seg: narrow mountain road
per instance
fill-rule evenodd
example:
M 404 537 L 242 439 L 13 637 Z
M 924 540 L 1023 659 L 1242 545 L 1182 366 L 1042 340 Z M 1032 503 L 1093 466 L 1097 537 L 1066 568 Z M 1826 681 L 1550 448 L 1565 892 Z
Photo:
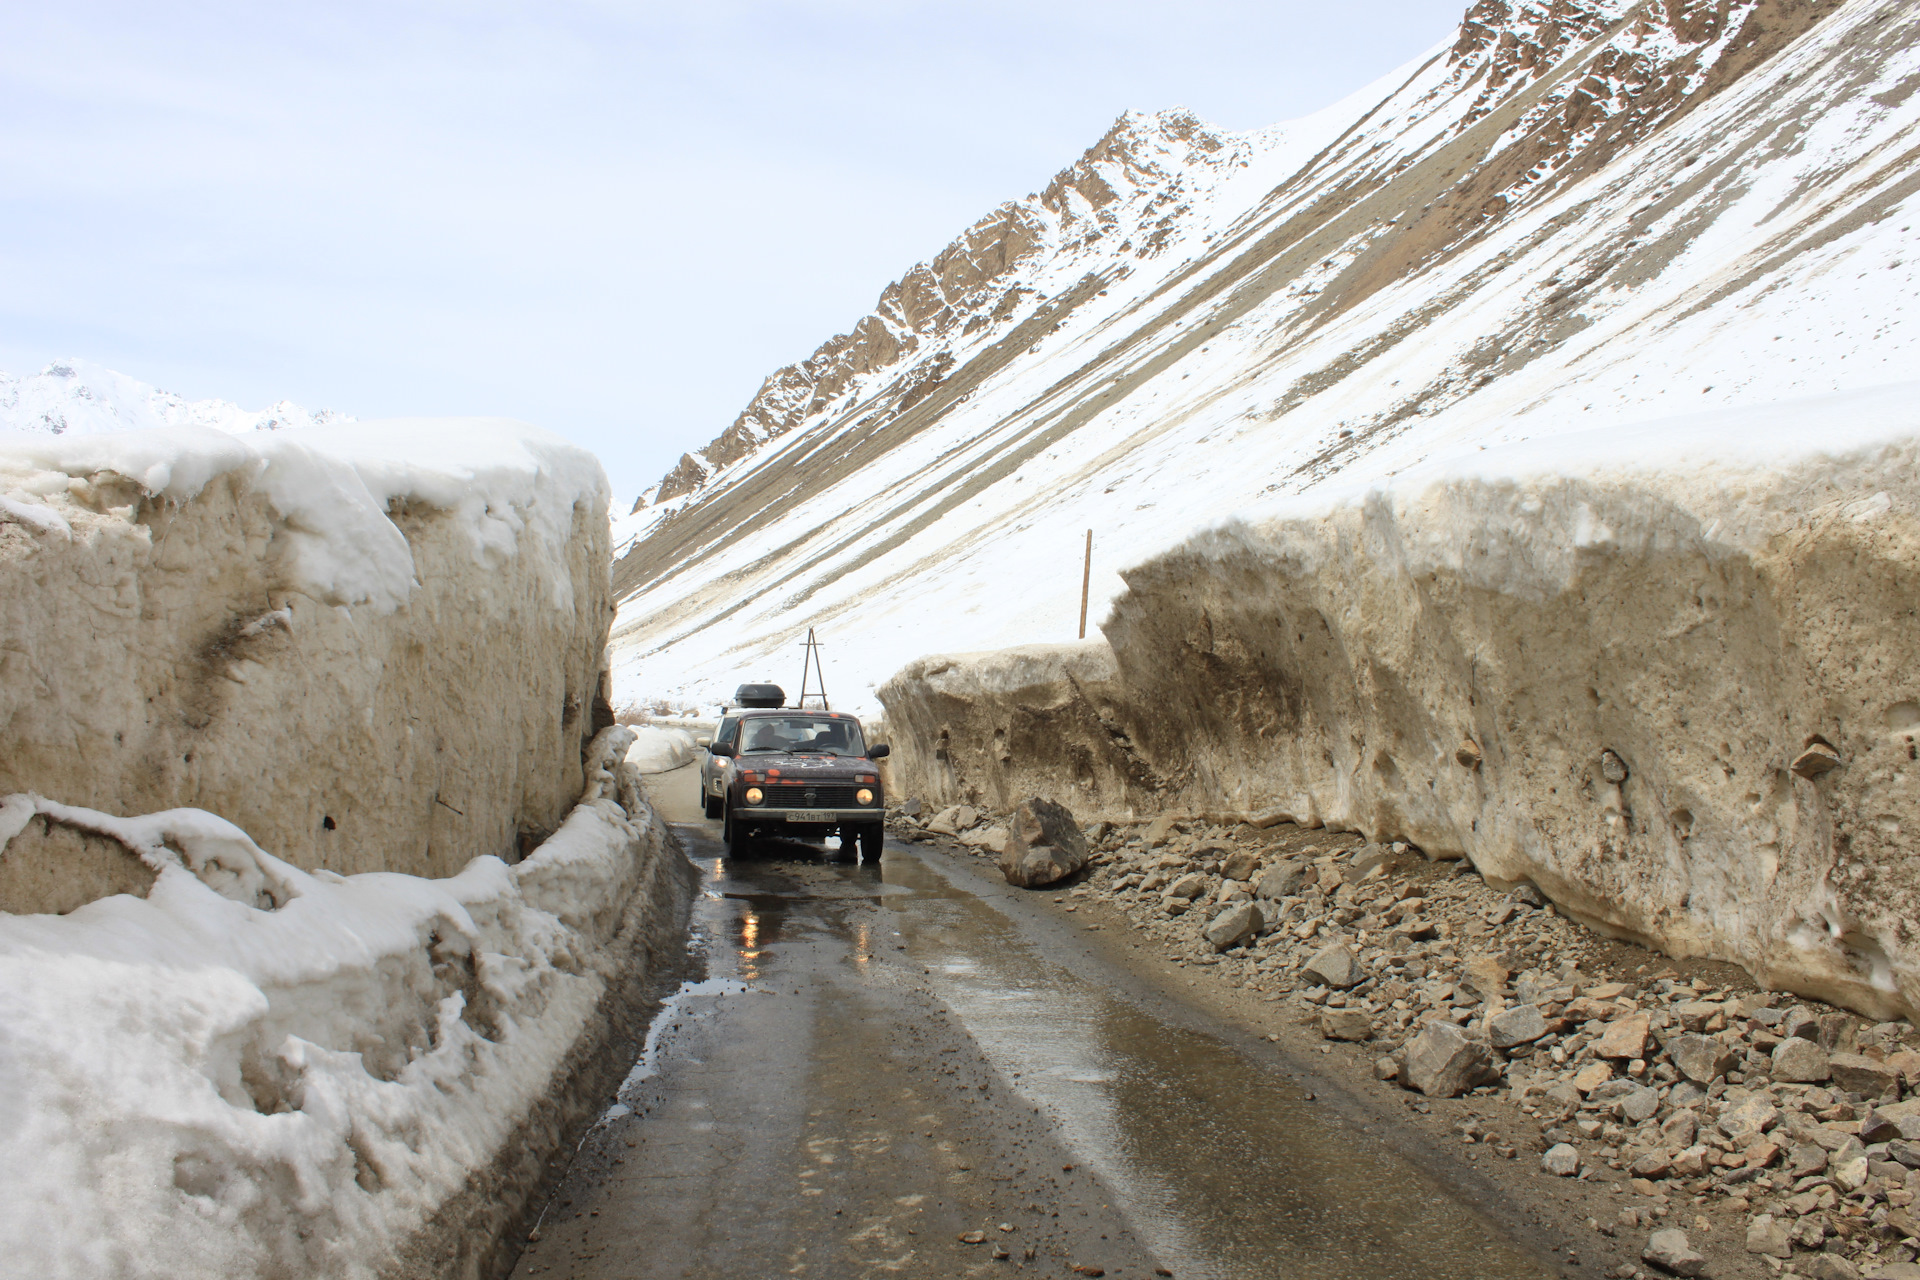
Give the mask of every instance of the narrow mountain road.
M 680 771 L 654 779 L 656 794 L 705 877 L 694 915 L 699 969 L 663 1011 L 617 1102 L 587 1137 L 513 1274 L 545 1280 L 685 1277 L 1071 1275 L 1218 1277 L 1533 1277 L 1562 1274 L 1491 1187 L 1440 1153 L 1399 1150 L 1384 1127 L 1261 1042 L 1156 992 L 1105 939 L 934 853 L 891 844 L 880 868 L 841 861 L 808 846 L 772 843 L 746 864 L 726 860 L 714 825 L 697 819 L 697 793 Z

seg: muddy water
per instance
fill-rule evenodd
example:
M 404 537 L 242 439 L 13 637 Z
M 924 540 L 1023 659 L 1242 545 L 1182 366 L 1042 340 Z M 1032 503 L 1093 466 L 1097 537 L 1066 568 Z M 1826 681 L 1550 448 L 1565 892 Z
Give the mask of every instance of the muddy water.
M 702 970 L 663 1015 L 604 1121 L 589 1138 L 515 1275 L 605 1277 L 1067 1275 L 1074 1266 L 1139 1277 L 1161 1267 L 1179 1277 L 1537 1277 L 1554 1273 L 1544 1254 L 1510 1236 L 1446 1186 L 1447 1160 L 1410 1161 L 1289 1079 L 1288 1065 L 1267 1047 L 1147 992 L 1058 911 L 933 853 L 892 845 L 880 868 L 833 861 L 802 845 L 775 845 L 746 863 L 730 863 L 672 777 L 655 786 L 704 875 L 695 921 L 704 949 Z

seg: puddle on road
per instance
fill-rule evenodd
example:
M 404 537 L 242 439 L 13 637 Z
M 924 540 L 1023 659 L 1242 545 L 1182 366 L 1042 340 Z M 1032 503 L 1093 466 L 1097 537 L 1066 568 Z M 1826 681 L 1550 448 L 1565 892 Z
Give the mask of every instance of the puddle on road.
M 1183 1280 L 1429 1280 L 1437 1276 L 1535 1280 L 1552 1272 L 1416 1168 L 1302 1094 L 1298 1086 L 1211 1036 L 1174 1025 L 1079 978 L 1041 953 L 1008 918 L 913 856 L 895 853 L 880 869 L 808 858 L 769 856 L 738 865 L 699 858 L 711 878 L 699 924 L 710 944 L 710 987 L 746 993 L 778 942 L 837 938 L 859 956 L 900 943 L 1002 1076 L 1050 1121 L 1064 1146 L 1110 1188 L 1140 1237 Z M 629 1082 L 644 1082 L 660 1052 L 653 1034 Z
M 1311 1101 L 1296 1086 L 1209 1036 L 1169 1024 L 1079 979 L 1039 954 L 1006 917 L 910 857 L 886 862 L 886 879 L 918 891 L 910 898 L 888 898 L 910 956 L 928 970 L 936 990 L 1011 1084 L 1056 1124 L 1065 1145 L 1110 1186 L 1144 1240 L 1184 1279 L 1265 1280 L 1272 1277 L 1540 1277 L 1545 1269 L 1419 1171 Z
M 725 996 L 748 994 L 753 990 L 747 983 L 727 978 L 709 978 L 684 983 L 664 1001 L 649 1026 L 641 1054 L 616 1091 L 616 1101 L 602 1113 L 599 1123 L 604 1124 L 635 1111 L 641 1086 L 659 1072 L 663 1055 L 682 1034 L 688 1023 L 707 1020 L 714 1015 L 712 1003 Z

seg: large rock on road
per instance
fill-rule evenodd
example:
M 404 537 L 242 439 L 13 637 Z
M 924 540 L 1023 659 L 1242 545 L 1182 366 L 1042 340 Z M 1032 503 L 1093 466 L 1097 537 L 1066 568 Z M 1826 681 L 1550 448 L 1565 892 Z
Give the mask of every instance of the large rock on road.
M 1008 822 L 1008 840 L 998 864 L 1008 882 L 1020 887 L 1036 888 L 1051 885 L 1078 872 L 1086 865 L 1089 855 L 1088 843 L 1070 811 L 1058 804 L 1036 796 L 1019 804 Z

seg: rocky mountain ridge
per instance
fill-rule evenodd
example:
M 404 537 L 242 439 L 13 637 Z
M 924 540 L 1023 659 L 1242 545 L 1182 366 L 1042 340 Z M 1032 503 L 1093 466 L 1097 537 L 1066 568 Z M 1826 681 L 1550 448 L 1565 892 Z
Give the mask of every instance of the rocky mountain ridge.
M 821 393 L 806 374 L 700 482 L 621 521 L 615 663 L 626 696 L 718 697 L 743 670 L 778 672 L 809 625 L 852 640 L 827 659 L 840 688 L 856 695 L 917 654 L 1073 638 L 1085 530 L 1095 528 L 1093 621 L 1124 586 L 1115 570 L 1231 513 L 1379 482 L 1433 457 L 1702 409 L 1764 404 L 1901 380 L 1913 364 L 1903 300 L 1913 278 L 1899 212 L 1913 174 L 1915 15 L 1881 0 L 1791 6 L 1753 0 L 1684 5 L 1475 3 L 1453 40 L 1387 80 L 1310 118 L 1155 161 L 1168 176 L 1144 188 L 1102 159 L 1083 163 L 1126 199 L 1119 224 L 1088 242 L 1061 234 L 1014 258 L 1023 305 L 997 322 L 993 310 L 1016 282 L 1005 273 L 914 313 L 938 336 Z M 928 631 L 927 601 L 938 598 L 941 627 Z M 1087 198 L 1065 182 L 1063 209 Z

